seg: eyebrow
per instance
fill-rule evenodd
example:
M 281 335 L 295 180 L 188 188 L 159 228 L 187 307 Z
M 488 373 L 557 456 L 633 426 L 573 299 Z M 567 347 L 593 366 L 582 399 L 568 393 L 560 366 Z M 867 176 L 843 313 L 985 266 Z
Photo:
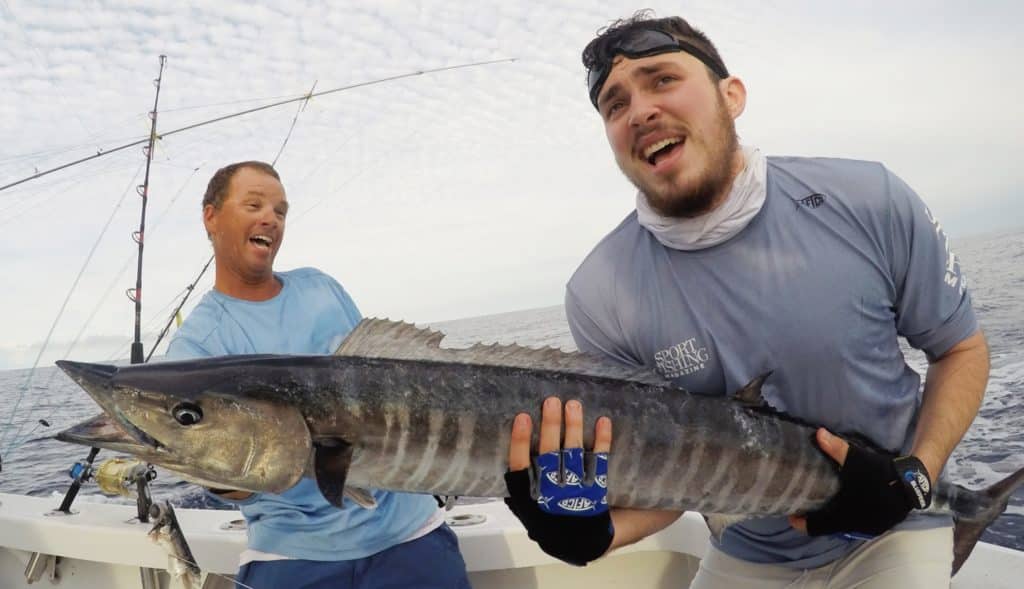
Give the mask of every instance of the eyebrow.
M 664 60 L 650 64 L 638 67 L 637 71 L 644 75 L 649 75 L 657 72 L 663 69 L 678 67 L 676 62 L 668 60 Z
M 610 101 L 615 98 L 621 93 L 622 87 L 620 83 L 615 83 L 599 96 L 598 103 L 599 109 L 605 105 Z

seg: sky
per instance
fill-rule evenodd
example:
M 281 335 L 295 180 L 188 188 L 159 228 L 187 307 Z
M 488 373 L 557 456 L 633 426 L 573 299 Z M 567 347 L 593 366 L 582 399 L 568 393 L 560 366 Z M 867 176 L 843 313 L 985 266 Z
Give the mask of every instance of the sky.
M 736 126 L 742 141 L 770 155 L 834 156 L 882 161 L 919 192 L 953 239 L 1024 227 L 1022 77 L 1023 46 L 1018 29 L 1024 10 L 1019 2 L 856 1 L 632 2 L 586 0 L 527 2 L 473 0 L 341 2 L 57 2 L 0 0 L 0 185 L 148 136 L 160 55 L 167 55 L 159 99 L 157 133 L 280 100 L 429 69 L 501 59 L 514 61 L 414 76 L 346 90 L 164 137 L 157 142 L 150 174 L 144 259 L 143 338 L 147 352 L 171 310 L 212 254 L 201 225 L 201 197 L 214 170 L 235 160 L 276 160 L 292 207 L 276 268 L 315 266 L 339 279 L 365 314 L 422 323 L 560 304 L 567 278 L 595 243 L 632 210 L 635 192 L 615 166 L 600 119 L 588 102 L 579 52 L 599 28 L 640 8 L 653 8 L 658 16 L 681 15 L 710 35 L 731 71 L 745 81 L 749 102 Z M 104 361 L 128 356 L 134 310 L 124 291 L 134 286 L 138 250 L 130 235 L 139 225 L 144 154 L 136 146 L 0 191 L 0 276 L 4 276 L 0 368 L 47 365 L 59 357 Z M 197 283 L 185 313 L 213 283 L 211 271 Z

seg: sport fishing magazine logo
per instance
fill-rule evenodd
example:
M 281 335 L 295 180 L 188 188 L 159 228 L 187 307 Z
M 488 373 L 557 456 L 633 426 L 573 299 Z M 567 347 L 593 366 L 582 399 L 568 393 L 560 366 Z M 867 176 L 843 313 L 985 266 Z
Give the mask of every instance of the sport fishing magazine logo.
M 666 378 L 671 379 L 691 374 L 704 369 L 710 358 L 710 354 L 705 346 L 699 346 L 695 336 L 654 354 L 654 358 L 658 372 Z

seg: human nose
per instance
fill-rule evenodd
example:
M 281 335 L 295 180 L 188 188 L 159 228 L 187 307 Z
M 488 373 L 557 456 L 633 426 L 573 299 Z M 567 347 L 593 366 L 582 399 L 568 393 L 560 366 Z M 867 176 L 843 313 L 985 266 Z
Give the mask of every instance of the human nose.
M 634 99 L 630 110 L 629 123 L 631 127 L 640 127 L 651 123 L 657 120 L 660 115 L 660 110 L 655 102 L 643 97 L 638 97 Z
M 264 225 L 268 225 L 274 227 L 278 227 L 280 220 L 275 210 L 271 207 L 264 207 L 261 213 L 261 217 L 260 222 Z

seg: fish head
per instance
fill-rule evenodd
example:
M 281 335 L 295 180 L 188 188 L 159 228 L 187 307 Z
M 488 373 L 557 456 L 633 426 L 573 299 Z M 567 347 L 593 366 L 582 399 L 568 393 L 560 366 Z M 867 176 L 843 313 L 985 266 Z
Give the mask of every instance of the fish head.
M 246 395 L 223 385 L 230 372 L 222 371 L 219 377 L 181 363 L 166 363 L 125 368 L 66 361 L 57 364 L 103 408 L 106 418 L 95 418 L 74 426 L 58 435 L 61 440 L 129 453 L 180 474 L 183 478 L 208 486 L 258 492 L 282 493 L 300 480 L 309 463 L 312 449 L 311 435 L 300 410 L 269 395 Z

